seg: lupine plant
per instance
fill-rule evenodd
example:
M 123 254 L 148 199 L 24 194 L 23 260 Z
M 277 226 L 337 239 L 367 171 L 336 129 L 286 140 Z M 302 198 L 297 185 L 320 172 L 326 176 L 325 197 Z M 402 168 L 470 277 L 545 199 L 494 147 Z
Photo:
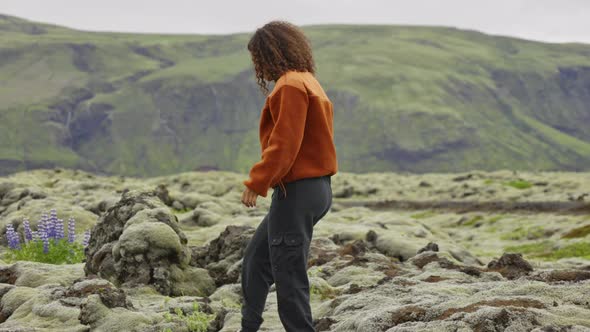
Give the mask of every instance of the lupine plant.
M 57 217 L 57 210 L 51 209 L 49 215 L 46 213 L 42 213 L 41 218 L 38 222 L 37 231 L 32 231 L 27 217 L 23 218 L 24 238 L 22 242 L 19 233 L 15 231 L 12 224 L 6 225 L 6 236 L 9 248 L 4 258 L 8 261 L 25 260 L 56 264 L 66 263 L 70 264 L 83 262 L 85 258 L 84 249 L 88 244 L 90 237 L 90 230 L 85 231 L 82 243 L 76 242 L 75 225 L 75 219 L 70 216 L 67 227 L 69 236 L 65 239 L 64 230 L 64 220 Z

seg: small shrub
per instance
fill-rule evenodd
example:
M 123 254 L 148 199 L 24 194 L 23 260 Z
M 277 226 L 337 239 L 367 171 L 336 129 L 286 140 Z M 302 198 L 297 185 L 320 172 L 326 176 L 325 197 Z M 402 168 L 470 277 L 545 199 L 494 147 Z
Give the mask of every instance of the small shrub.
M 4 257 L 8 262 L 20 260 L 32 261 L 55 264 L 71 264 L 84 262 L 85 258 L 84 248 L 88 245 L 88 241 L 90 237 L 90 232 L 88 229 L 84 234 L 84 238 L 81 244 L 75 241 L 75 222 L 74 218 L 70 218 L 68 222 L 68 235 L 67 240 L 65 237 L 63 220 L 57 218 L 57 213 L 55 209 L 51 209 L 49 217 L 45 212 L 38 223 L 37 230 L 32 232 L 28 218 L 23 218 L 24 238 L 22 242 L 19 234 L 14 229 L 12 224 L 6 225 L 6 237 L 8 242 L 9 248 Z

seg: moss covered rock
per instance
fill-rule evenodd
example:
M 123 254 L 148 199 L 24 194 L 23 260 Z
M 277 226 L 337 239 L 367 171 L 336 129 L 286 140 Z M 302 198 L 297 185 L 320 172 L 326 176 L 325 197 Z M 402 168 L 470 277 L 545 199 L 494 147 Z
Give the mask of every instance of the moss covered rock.
M 159 292 L 165 295 L 207 295 L 215 289 L 213 280 L 206 270 L 190 267 L 191 251 L 187 245 L 187 238 L 179 227 L 177 218 L 160 199 L 156 191 L 129 190 L 123 193 L 120 201 L 103 215 L 93 229 L 87 250 L 86 275 L 94 274 L 111 281 L 117 285 L 133 286 L 143 284 L 153 285 Z M 191 285 L 187 284 L 190 279 Z

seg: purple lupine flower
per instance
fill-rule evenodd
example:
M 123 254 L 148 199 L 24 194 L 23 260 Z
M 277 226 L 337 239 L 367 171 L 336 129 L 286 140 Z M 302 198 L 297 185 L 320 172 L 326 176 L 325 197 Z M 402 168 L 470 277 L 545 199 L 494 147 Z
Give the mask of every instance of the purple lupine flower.
M 58 220 L 57 217 L 57 213 L 56 209 L 52 208 L 50 211 L 49 224 L 48 222 L 47 232 L 47 236 L 50 238 L 55 238 L 55 231 Z
M 42 234 L 47 234 L 46 228 L 47 230 L 47 225 L 48 219 L 44 216 L 47 216 L 44 214 L 38 224 L 36 235 L 37 235 L 38 239 L 42 241 L 44 235 Z
M 9 224 L 5 227 L 7 227 L 6 235 L 10 249 L 20 249 L 20 239 L 18 233 L 16 233 L 14 229 L 12 224 Z
M 45 212 L 43 212 L 41 216 L 41 220 L 45 223 L 43 224 L 47 224 L 47 222 L 49 219 L 49 215 Z
M 33 241 L 32 240 L 32 232 L 30 227 L 30 223 L 28 219 L 29 218 L 24 217 L 23 221 L 24 231 L 25 232 L 24 235 L 25 242 Z
M 43 242 L 43 249 L 44 253 L 48 253 L 49 249 L 49 240 L 48 236 L 46 232 L 43 232 L 39 235 L 41 235 L 41 239 Z
M 39 240 L 40 239 L 39 232 L 37 231 L 33 231 L 31 232 L 32 236 L 32 240 L 35 241 Z
M 64 226 L 63 219 L 58 219 L 55 230 L 55 240 L 57 241 L 64 238 Z
M 40 235 L 47 232 L 48 217 L 46 213 L 43 213 L 41 218 L 38 223 L 38 234 Z
M 75 219 L 72 217 L 71 216 L 68 222 L 68 241 L 69 243 L 73 243 L 75 240 Z
M 85 247 L 87 247 L 89 243 L 90 237 L 90 230 L 86 230 L 84 234 L 83 245 Z

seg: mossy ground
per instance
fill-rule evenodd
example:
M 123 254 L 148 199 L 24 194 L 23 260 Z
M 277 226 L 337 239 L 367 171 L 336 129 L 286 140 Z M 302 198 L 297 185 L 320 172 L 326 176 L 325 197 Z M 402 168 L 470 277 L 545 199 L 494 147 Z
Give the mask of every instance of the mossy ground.
M 525 257 L 542 259 L 543 260 L 557 260 L 562 258 L 577 257 L 585 259 L 590 259 L 590 241 L 583 241 L 570 243 L 559 246 L 554 241 L 545 240 L 519 245 L 508 246 L 503 249 L 506 251 L 523 253 Z

